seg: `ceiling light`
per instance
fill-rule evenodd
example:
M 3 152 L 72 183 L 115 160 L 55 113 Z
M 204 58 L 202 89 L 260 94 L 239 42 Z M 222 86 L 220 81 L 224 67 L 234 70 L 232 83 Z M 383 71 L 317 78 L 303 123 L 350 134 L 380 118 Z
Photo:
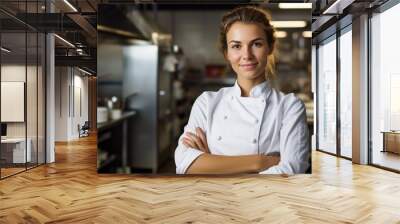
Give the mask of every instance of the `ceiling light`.
M 67 1 L 69 0 L 64 0 L 64 1 L 74 12 L 78 12 L 78 10 L 69 2 Z
M 310 31 L 303 31 L 302 34 L 304 38 L 311 38 L 312 36 L 312 32 Z
M 78 67 L 78 71 L 79 70 L 84 73 L 90 76 L 93 75 L 87 71 L 82 69 Z
M 271 25 L 275 27 L 276 28 L 301 28 L 306 26 L 307 25 L 306 21 L 271 21 Z
M 287 36 L 287 32 L 283 31 L 278 31 L 274 32 L 274 34 L 275 38 L 286 38 Z
M 279 3 L 278 7 L 282 9 L 311 9 L 312 7 L 312 3 Z
M 356 0 L 337 0 L 325 10 L 324 11 L 322 14 L 342 14 L 344 9 L 346 8 L 354 2 Z
M 1 50 L 7 53 L 10 53 L 12 51 L 6 48 L 2 47 L 1 47 Z
M 73 48 L 75 48 L 75 45 L 74 45 L 65 39 L 60 36 L 56 34 L 53 35 L 68 45 Z

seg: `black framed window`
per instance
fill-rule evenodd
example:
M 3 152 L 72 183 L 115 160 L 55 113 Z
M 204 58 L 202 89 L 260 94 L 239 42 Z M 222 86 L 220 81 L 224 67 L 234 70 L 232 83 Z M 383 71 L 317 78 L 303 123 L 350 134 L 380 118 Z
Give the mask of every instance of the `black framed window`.
M 400 102 L 398 98 L 400 94 L 400 65 L 397 58 L 400 48 L 398 41 L 400 37 L 400 33 L 392 27 L 397 27 L 397 24 L 400 19 L 400 4 L 395 1 L 388 1 L 387 3 L 378 8 L 371 14 L 370 21 L 370 58 L 371 62 L 370 71 L 370 96 L 369 100 L 370 108 L 369 114 L 370 128 L 369 133 L 370 143 L 370 164 L 396 171 L 400 171 Z
M 2 138 L 0 146 L 0 178 L 2 179 L 45 163 L 45 68 L 46 52 L 45 48 L 46 42 L 44 33 L 24 21 L 27 21 L 27 13 L 41 13 L 45 12 L 44 6 L 46 1 L 5 1 L 0 4 L 0 38 L 1 54 L 0 59 L 1 103 L 0 108 L 1 114 Z M 19 13 L 15 14 L 8 11 L 11 8 L 18 8 Z
M 340 114 L 339 113 L 340 146 L 339 148 L 340 156 L 345 157 L 351 159 L 352 157 L 352 26 L 350 25 L 340 31 L 339 44 L 339 69 L 340 73 L 339 77 L 339 90 L 340 104 L 339 108 Z
M 318 117 L 317 130 L 317 149 L 323 151 L 334 154 L 336 154 L 337 143 L 336 132 L 337 134 L 336 123 L 336 75 L 336 35 L 333 35 L 319 44 L 317 48 L 317 62 L 318 66 L 317 73 L 317 111 Z
M 333 33 L 329 37 L 319 42 L 316 49 L 316 66 L 317 104 L 317 119 L 316 146 L 317 150 L 348 159 L 352 159 L 352 29 L 350 17 L 344 17 L 342 24 L 348 24 L 340 28 L 334 24 L 324 35 L 330 32 Z M 330 29 L 333 27 L 336 29 Z

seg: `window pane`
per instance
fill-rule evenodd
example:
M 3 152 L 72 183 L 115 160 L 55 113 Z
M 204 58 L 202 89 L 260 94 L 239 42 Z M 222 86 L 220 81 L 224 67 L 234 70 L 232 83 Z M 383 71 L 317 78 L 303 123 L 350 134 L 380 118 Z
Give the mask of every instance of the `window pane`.
M 400 52 L 400 45 L 397 43 L 400 38 L 400 33 L 394 28 L 400 20 L 400 4 L 399 4 L 382 13 L 374 15 L 371 20 L 372 30 L 372 69 L 371 86 L 372 90 L 371 109 L 372 107 L 371 116 L 372 124 L 371 128 L 372 136 L 372 163 L 394 169 L 400 170 L 400 107 L 399 103 L 400 89 L 400 64 L 398 61 L 398 52 Z M 385 137 L 383 132 L 386 132 Z
M 334 38 L 333 40 L 325 44 L 319 46 L 318 51 L 318 98 L 318 149 L 325 151 L 332 153 L 336 153 L 336 41 Z
M 30 143 L 30 158 L 27 164 L 28 168 L 32 167 L 37 165 L 37 71 L 37 52 L 37 32 L 28 32 L 27 35 L 28 42 L 27 49 L 28 47 L 27 64 L 27 100 L 26 98 L 27 104 L 27 138 Z
M 38 164 L 42 164 L 45 163 L 45 67 L 45 59 L 46 55 L 45 48 L 45 35 L 41 33 L 39 34 L 38 57 L 39 62 L 38 65 L 38 120 Z
M 341 155 L 350 158 L 352 157 L 352 34 L 351 30 L 343 34 L 340 38 L 340 66 L 341 70 L 340 75 L 340 120 L 341 147 L 340 145 Z

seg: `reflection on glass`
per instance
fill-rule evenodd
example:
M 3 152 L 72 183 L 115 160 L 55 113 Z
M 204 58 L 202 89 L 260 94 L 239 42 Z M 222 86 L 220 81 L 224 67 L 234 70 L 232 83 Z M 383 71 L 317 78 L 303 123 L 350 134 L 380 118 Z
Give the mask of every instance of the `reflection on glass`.
M 318 112 L 319 116 L 318 125 L 318 148 L 321 150 L 336 154 L 336 41 L 335 39 L 325 44 L 319 46 L 318 51 L 318 90 Z
M 400 130 L 400 101 L 398 97 L 399 96 L 400 96 L 400 73 L 390 74 L 390 130 L 392 130 L 396 131 Z
M 38 152 L 37 161 L 39 165 L 45 163 L 45 68 L 44 70 L 46 53 L 45 50 L 45 35 L 40 33 L 39 32 L 38 49 L 38 73 L 37 80 L 38 84 L 37 88 L 38 92 L 38 106 L 37 104 L 38 110 L 38 133 L 37 137 L 38 141 L 37 146 L 37 154 Z
M 45 35 L 39 31 L 27 26 L 21 22 L 15 21 L 0 11 L 0 17 L 6 20 L 13 21 L 12 30 L 0 22 L 0 43 L 2 48 L 0 64 L 1 66 L 1 106 L 2 138 L 0 150 L 0 177 L 3 178 L 45 162 L 45 82 L 44 69 L 46 53 L 45 52 Z M 22 14 L 23 12 L 32 13 L 43 13 L 45 10 L 45 0 L 40 1 L 20 2 L 10 1 L 1 5 L 16 9 Z
M 26 136 L 25 105 L 26 75 L 26 36 L 25 32 L 21 32 L 17 33 L 1 33 L 1 41 L 2 47 L 9 49 L 9 52 L 1 51 L 2 56 L 1 59 L 1 122 L 6 125 L 6 132 L 2 138 L 1 143 L 2 171 L 1 169 L 2 178 L 25 170 L 26 162 L 30 157 L 30 141 L 27 145 Z
M 340 38 L 340 69 L 341 67 L 340 76 L 340 128 L 341 126 L 340 133 L 341 134 L 340 141 L 341 144 L 340 149 L 341 155 L 352 159 L 352 34 L 351 30 L 343 34 Z
M 395 149 L 400 149 L 400 117 L 400 107 L 399 103 L 400 89 L 400 64 L 398 61 L 398 52 L 400 52 L 400 45 L 397 43 L 400 38 L 400 34 L 397 30 L 393 29 L 400 20 L 400 3 L 384 12 L 373 16 L 371 20 L 372 32 L 372 69 L 371 86 L 372 90 L 371 109 L 371 116 L 372 124 L 371 128 L 372 138 L 372 163 L 378 165 L 393 169 L 400 170 L 400 150 L 396 153 L 391 150 L 387 150 L 390 145 Z M 391 137 L 385 142 L 383 132 L 388 132 Z
M 35 30 L 27 28 L 27 81 L 26 83 L 27 95 L 26 103 L 27 107 L 26 109 L 27 113 L 27 141 L 29 145 L 31 153 L 27 163 L 27 167 L 30 168 L 37 166 L 38 161 L 38 137 L 37 139 L 38 131 L 38 53 L 38 34 Z M 27 6 L 25 11 L 28 13 L 36 13 L 41 12 L 41 4 L 37 1 L 28 1 Z M 33 17 L 32 20 L 38 19 L 37 17 Z
M 28 55 L 27 56 L 27 102 L 27 141 L 31 152 L 27 164 L 27 168 L 33 167 L 37 165 L 37 71 L 38 73 L 37 66 L 37 32 L 27 32 L 27 44 L 28 42 L 27 51 Z

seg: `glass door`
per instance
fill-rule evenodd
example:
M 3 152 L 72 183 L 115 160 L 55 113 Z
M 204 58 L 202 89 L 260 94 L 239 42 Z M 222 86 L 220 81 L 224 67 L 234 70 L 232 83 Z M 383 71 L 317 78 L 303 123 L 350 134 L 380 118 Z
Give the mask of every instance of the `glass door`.
M 45 47 L 45 35 L 29 25 L 1 12 L 0 13 L 0 20 L 14 21 L 7 23 L 0 23 L 0 43 L 1 51 L 0 63 L 1 99 L 0 98 L 1 123 L 0 166 L 0 179 L 27 170 L 45 162 L 45 60 L 46 56 Z M 20 12 L 35 13 L 42 13 L 46 11 L 43 8 L 45 1 L 32 1 L 34 2 L 21 1 L 16 4 L 11 1 L 3 5 L 12 5 L 18 8 Z
M 337 143 L 336 138 L 337 129 L 336 116 L 336 95 L 337 97 L 336 84 L 336 35 L 335 34 L 319 45 L 317 52 L 317 61 L 318 65 L 317 76 L 317 101 L 318 118 L 317 149 L 323 151 L 334 154 L 336 154 Z
M 26 31 L 21 32 L 2 32 L 1 37 L 1 44 L 2 48 L 1 53 L 1 118 L 2 128 L 1 151 L 1 172 L 2 178 L 26 170 L 26 161 L 30 162 L 31 156 L 27 143 L 26 106 L 26 96 L 27 84 L 26 86 L 27 68 L 26 64 L 27 56 L 26 40 L 27 41 Z

